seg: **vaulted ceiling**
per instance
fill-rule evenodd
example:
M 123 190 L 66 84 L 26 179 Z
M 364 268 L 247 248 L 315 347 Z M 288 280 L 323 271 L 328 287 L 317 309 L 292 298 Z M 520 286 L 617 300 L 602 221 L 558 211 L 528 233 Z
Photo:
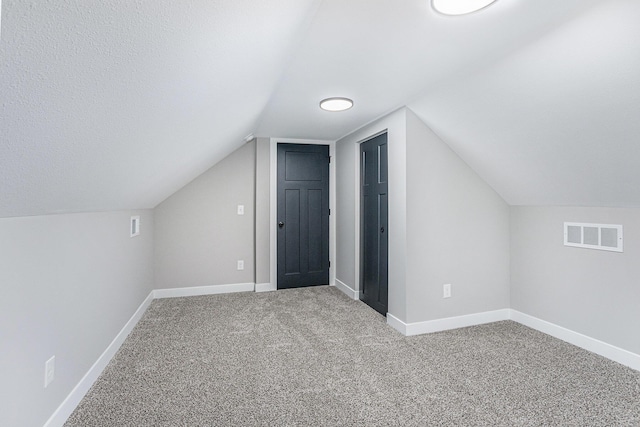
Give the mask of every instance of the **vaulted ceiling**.
M 640 2 L 636 0 L 500 0 L 480 12 L 454 18 L 435 13 L 427 0 L 2 0 L 0 52 L 0 217 L 68 212 L 147 208 L 153 207 L 242 144 L 246 134 L 334 140 L 399 107 L 408 106 L 511 204 L 537 205 L 640 206 Z M 343 113 L 328 113 L 318 109 L 318 101 L 328 96 L 346 96 L 355 100 L 355 107 Z

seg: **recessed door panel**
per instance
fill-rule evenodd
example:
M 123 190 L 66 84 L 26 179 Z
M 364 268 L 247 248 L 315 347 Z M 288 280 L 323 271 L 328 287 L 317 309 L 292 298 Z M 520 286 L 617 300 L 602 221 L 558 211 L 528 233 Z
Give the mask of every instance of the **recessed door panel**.
M 387 144 L 385 143 L 378 146 L 378 163 L 377 161 L 378 169 L 378 183 L 387 183 L 388 168 L 387 153 Z
M 299 246 L 301 230 L 300 229 L 300 189 L 288 189 L 284 191 L 285 197 L 285 224 L 288 226 L 284 229 L 285 235 L 285 272 L 287 275 L 294 274 L 300 274 L 301 269 L 300 266 Z
M 308 243 L 308 250 L 309 272 L 321 272 L 326 266 L 326 255 L 323 250 L 323 230 L 321 226 L 309 228 Z M 311 189 L 308 193 L 309 204 L 308 205 L 308 215 L 310 224 L 322 224 L 322 217 L 325 211 L 322 205 L 322 190 L 318 189 Z
M 381 230 L 378 245 L 378 274 L 377 278 L 378 282 L 378 291 L 377 300 L 385 309 L 385 313 L 388 306 L 388 230 L 385 229 L 388 228 L 388 198 L 386 193 L 378 195 L 378 202 L 379 222 Z

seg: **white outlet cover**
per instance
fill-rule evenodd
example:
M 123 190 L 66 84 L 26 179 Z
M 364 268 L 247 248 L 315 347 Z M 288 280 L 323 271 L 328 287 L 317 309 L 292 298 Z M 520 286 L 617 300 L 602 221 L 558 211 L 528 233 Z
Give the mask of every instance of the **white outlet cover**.
M 237 214 L 240 215 L 244 215 L 244 205 L 238 205 L 237 208 Z
M 244 270 L 244 261 L 242 260 L 238 260 L 237 263 L 237 269 L 240 270 Z
M 443 287 L 443 298 L 450 298 L 451 296 L 451 284 L 444 284 Z
M 48 360 L 46 361 L 45 366 L 45 373 L 44 386 L 45 388 L 54 380 L 55 376 L 55 356 L 53 356 Z

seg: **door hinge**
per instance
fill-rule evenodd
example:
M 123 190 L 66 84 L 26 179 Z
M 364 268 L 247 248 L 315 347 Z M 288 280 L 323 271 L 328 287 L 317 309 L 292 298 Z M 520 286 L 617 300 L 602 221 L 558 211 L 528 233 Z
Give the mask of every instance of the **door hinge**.
M 331 215 L 331 210 L 329 208 L 329 215 Z
M 329 259 L 329 268 L 331 265 L 331 261 Z

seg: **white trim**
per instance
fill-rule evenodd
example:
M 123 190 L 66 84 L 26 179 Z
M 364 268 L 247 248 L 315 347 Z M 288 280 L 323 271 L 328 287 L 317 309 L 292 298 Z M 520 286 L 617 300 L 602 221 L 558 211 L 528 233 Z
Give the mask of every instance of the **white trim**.
M 387 324 L 399 332 L 403 335 L 407 336 L 407 324 L 402 321 L 390 313 L 387 313 L 386 317 L 387 321 Z
M 387 324 L 400 332 L 404 335 L 409 336 L 430 333 L 495 322 L 510 319 L 510 309 L 502 309 L 493 311 L 483 312 L 460 316 L 410 323 L 406 323 L 391 314 L 387 313 Z
M 277 290 L 277 286 L 273 283 L 259 283 L 255 285 L 255 292 L 264 292 L 275 291 Z
M 116 353 L 143 315 L 154 299 L 178 297 L 253 291 L 255 287 L 254 283 L 240 283 L 223 285 L 152 290 L 136 311 L 98 359 L 46 422 L 43 427 L 58 427 L 64 424 Z
M 270 244 L 270 282 L 277 285 L 277 212 L 277 140 L 271 137 L 270 142 L 270 220 L 269 224 Z
M 355 290 L 340 280 L 336 278 L 335 281 L 335 287 L 344 293 L 350 298 L 356 300 L 360 299 L 359 298 L 358 291 Z
M 406 323 L 387 312 L 387 324 L 406 336 L 430 333 L 505 320 L 511 320 L 612 360 L 640 372 L 640 355 L 631 352 L 512 309 L 503 309 L 493 311 L 413 323 Z M 226 285 L 152 290 L 136 311 L 98 359 L 46 422 L 43 427 L 56 427 L 64 424 L 116 353 L 143 315 L 154 299 L 184 296 L 206 295 L 250 291 L 272 287 L 270 283 L 256 284 L 252 283 Z M 359 293 L 336 278 L 336 287 L 355 300 Z
M 331 262 L 329 270 L 329 284 L 335 283 L 335 279 L 336 271 L 335 267 L 336 251 L 336 207 L 336 141 L 324 140 L 314 140 L 283 138 L 270 138 L 270 236 L 270 243 L 271 247 L 270 254 L 270 275 L 271 283 L 277 284 L 277 144 L 281 143 L 323 145 L 329 146 L 329 153 L 331 160 L 329 167 L 329 208 L 331 212 L 329 219 L 329 258 Z
M 355 240 L 354 247 L 354 263 L 356 267 L 354 277 L 356 287 L 357 299 L 361 299 L 360 285 L 361 287 L 361 280 L 360 275 L 361 271 L 361 235 L 361 229 L 360 225 L 361 215 L 361 181 L 362 177 L 361 164 L 361 144 L 383 134 L 387 133 L 387 142 L 389 142 L 389 137 L 390 133 L 389 126 L 384 126 L 373 133 L 365 132 L 361 138 L 357 139 L 353 142 L 354 156 L 355 162 L 354 169 L 355 173 L 354 208 L 354 236 Z M 365 128 L 364 126 L 344 137 L 346 138 Z M 388 252 L 392 249 L 388 243 Z
M 51 416 L 44 425 L 44 427 L 62 426 L 75 409 L 119 349 L 127 337 L 142 317 L 154 298 L 154 292 L 152 290 L 133 315 L 97 360 Z
M 254 291 L 255 287 L 255 283 L 238 283 L 236 284 L 229 284 L 181 288 L 159 289 L 155 289 L 153 292 L 155 299 L 195 296 L 241 292 L 247 292 Z
M 511 320 L 584 349 L 631 368 L 640 371 L 640 355 L 568 329 L 512 309 L 504 309 L 493 311 L 440 319 L 422 322 L 406 323 L 387 312 L 387 324 L 406 336 L 430 333 L 505 320 Z
M 510 319 L 524 325 L 592 352 L 636 370 L 640 371 L 640 355 L 631 352 L 571 330 L 523 313 L 516 310 L 510 309 Z
M 357 142 L 352 145 L 354 152 L 355 164 L 354 168 L 355 174 L 354 207 L 354 237 L 355 241 L 354 246 L 354 284 L 359 297 L 361 283 L 360 278 L 361 263 L 360 256 L 361 245 L 360 226 L 360 218 L 361 214 L 360 210 L 361 206 L 361 165 L 360 142 Z

